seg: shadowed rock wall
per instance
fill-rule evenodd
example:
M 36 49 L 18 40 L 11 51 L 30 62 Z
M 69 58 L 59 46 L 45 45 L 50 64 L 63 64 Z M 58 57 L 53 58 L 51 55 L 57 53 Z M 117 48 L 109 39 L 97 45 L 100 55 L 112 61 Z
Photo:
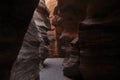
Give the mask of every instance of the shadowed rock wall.
M 44 0 L 40 0 L 42 1 L 39 1 L 39 5 L 37 7 L 34 12 L 34 14 L 28 29 L 25 35 L 23 43 L 18 55 L 17 59 L 14 64 L 11 71 L 11 75 L 10 80 L 39 80 L 39 72 L 40 70 L 43 66 L 44 61 L 48 56 L 48 48 L 49 42 L 47 34 L 47 31 L 51 29 L 49 20 L 48 16 L 49 18 L 49 11 L 48 11 L 46 6 Z
M 119 74 L 120 70 L 119 66 L 120 60 L 120 55 L 119 46 L 120 42 L 119 37 L 119 29 L 118 29 L 120 25 L 120 4 L 118 0 L 58 0 L 58 4 L 56 8 L 55 9 L 53 21 L 53 25 L 54 25 L 63 29 L 70 33 L 77 33 L 78 31 L 76 30 L 79 30 L 79 45 L 80 53 L 79 52 L 80 58 L 80 65 L 78 66 L 82 76 L 83 76 L 83 79 L 88 80 L 105 80 L 109 79 L 110 80 L 119 79 Z M 69 76 L 69 69 L 73 73 L 72 69 L 70 69 L 69 68 L 67 75 L 68 74 Z M 74 75 L 72 74 L 70 74 L 72 76 Z
M 10 70 L 12 65 L 15 60 L 21 46 L 25 32 L 27 31 L 28 26 L 33 14 L 34 10 L 36 7 L 38 3 L 38 0 L 5 0 L 0 2 L 0 80 L 9 80 Z

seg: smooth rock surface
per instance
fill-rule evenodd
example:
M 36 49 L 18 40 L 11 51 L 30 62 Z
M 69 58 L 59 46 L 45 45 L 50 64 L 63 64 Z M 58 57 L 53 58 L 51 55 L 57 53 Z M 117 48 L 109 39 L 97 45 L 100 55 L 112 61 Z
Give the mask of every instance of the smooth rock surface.
M 69 79 L 63 75 L 62 66 L 63 58 L 49 58 L 45 60 L 45 63 L 46 67 L 45 68 L 41 70 L 39 76 L 40 74 L 40 80 L 71 80 Z

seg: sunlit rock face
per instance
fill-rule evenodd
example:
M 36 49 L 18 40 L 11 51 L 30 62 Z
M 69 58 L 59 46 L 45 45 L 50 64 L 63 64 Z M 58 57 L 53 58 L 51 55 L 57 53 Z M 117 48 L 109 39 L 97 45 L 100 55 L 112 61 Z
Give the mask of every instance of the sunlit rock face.
M 79 68 L 85 80 L 103 80 L 107 79 L 114 80 L 115 78 L 119 78 L 119 75 L 118 75 L 120 71 L 119 65 L 120 59 L 119 60 L 120 55 L 119 53 L 120 51 L 118 46 L 120 45 L 119 34 L 120 18 L 120 4 L 118 0 L 58 0 L 58 4 L 55 9 L 54 14 L 53 23 L 51 23 L 57 27 L 59 27 L 63 29 L 60 31 L 64 30 L 72 34 L 77 32 L 78 29 L 79 31 L 79 37 L 80 55 L 80 63 Z M 68 73 L 69 75 L 69 70 Z M 79 30 L 78 28 L 79 26 Z
M 77 26 L 73 24 L 75 23 L 73 22 L 72 21 L 74 20 L 76 19 L 74 19 L 71 21 L 72 20 L 67 21 L 67 20 L 62 21 L 66 23 L 65 24 L 63 22 L 63 24 L 60 23 L 62 25 L 55 25 L 56 23 L 56 21 L 54 25 L 54 22 L 55 20 L 60 19 L 61 21 L 61 16 L 57 15 L 56 12 L 57 12 L 56 9 L 57 11 L 58 1 L 56 0 L 46 0 L 46 4 L 50 12 L 50 16 L 51 24 L 53 24 L 55 27 L 56 32 L 57 46 L 58 50 L 57 48 L 58 52 L 57 50 L 59 57 L 61 54 L 61 58 L 63 55 L 63 58 L 65 54 L 66 55 L 63 48 L 66 48 L 64 47 L 69 46 L 69 44 L 77 35 L 78 28 L 76 29 L 74 29 L 75 28 L 77 28 L 73 26 Z M 71 14 L 68 13 L 70 12 L 66 13 L 70 15 L 69 18 L 71 15 L 72 19 L 73 18 L 75 17 L 72 15 L 72 17 Z M 66 27 L 70 26 L 68 27 L 72 26 L 73 27 L 73 29 L 70 28 L 65 28 Z M 63 43 L 67 44 L 68 42 L 68 45 L 61 44 Z M 64 24 L 64 29 L 63 26 L 63 25 Z M 71 29 L 71 31 L 69 30 Z M 65 15 L 64 16 L 65 18 Z
M 55 26 L 51 25 L 51 30 L 46 33 L 48 33 L 48 37 L 50 42 L 49 47 L 49 57 L 53 57 L 58 56 L 57 47 L 56 33 L 56 30 Z M 45 3 L 50 13 L 49 17 L 50 21 L 50 23 L 52 23 L 51 20 L 52 21 L 54 9 L 57 4 L 57 0 L 45 0 Z
M 53 18 L 54 9 L 57 5 L 57 0 L 45 0 L 46 5 L 50 12 L 50 16 L 49 14 L 50 20 L 52 16 Z
M 81 18 L 80 19 L 81 15 L 79 15 L 79 10 L 80 12 L 79 7 L 75 6 L 78 4 L 76 4 L 78 1 L 77 2 L 72 0 L 71 1 L 63 0 L 58 0 L 58 4 L 55 8 L 53 22 L 52 20 L 53 25 L 57 26 L 55 27 L 60 27 L 64 28 L 64 30 L 70 33 L 72 33 L 77 32 L 78 28 L 78 24 L 77 26 L 78 23 Z

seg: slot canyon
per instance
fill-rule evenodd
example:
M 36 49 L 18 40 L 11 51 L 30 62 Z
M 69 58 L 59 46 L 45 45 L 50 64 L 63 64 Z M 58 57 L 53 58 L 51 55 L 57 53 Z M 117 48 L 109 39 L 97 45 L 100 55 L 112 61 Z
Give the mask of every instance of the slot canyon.
M 120 48 L 119 50 L 120 40 L 119 36 L 120 32 L 119 30 L 120 22 L 120 4 L 119 0 L 5 0 L 0 2 L 0 62 L 0 80 L 120 80 Z

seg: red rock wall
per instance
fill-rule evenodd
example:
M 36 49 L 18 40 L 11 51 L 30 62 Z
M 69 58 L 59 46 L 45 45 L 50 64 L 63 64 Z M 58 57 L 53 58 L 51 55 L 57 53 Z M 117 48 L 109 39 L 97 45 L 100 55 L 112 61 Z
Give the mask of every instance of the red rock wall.
M 79 68 L 81 72 L 81 73 L 85 80 L 108 80 L 106 79 L 114 80 L 115 78 L 119 78 L 119 74 L 120 70 L 119 66 L 120 58 L 119 60 L 120 55 L 119 52 L 119 47 L 118 47 L 120 43 L 119 38 L 119 29 L 118 29 L 120 25 L 120 4 L 118 0 L 75 0 L 58 0 L 58 4 L 55 9 L 53 23 L 56 27 L 60 27 L 66 30 L 67 32 L 72 33 L 77 33 L 77 30 L 79 30 L 79 36 L 80 55 L 80 64 Z

